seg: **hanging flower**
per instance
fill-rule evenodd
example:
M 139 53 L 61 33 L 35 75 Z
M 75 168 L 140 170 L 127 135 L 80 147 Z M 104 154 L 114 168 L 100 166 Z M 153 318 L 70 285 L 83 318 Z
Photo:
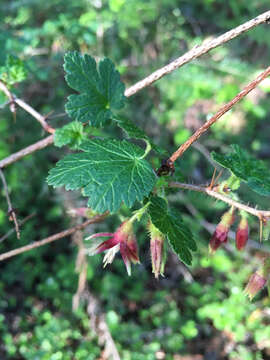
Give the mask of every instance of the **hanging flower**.
M 234 211 L 232 207 L 230 210 L 225 213 L 222 217 L 220 222 L 217 226 L 215 231 L 210 241 L 209 248 L 211 253 L 213 253 L 223 244 L 221 243 L 226 243 L 228 239 L 228 233 L 230 228 L 234 221 Z
M 115 233 L 97 233 L 87 238 L 86 240 L 101 237 L 110 237 L 109 239 L 104 241 L 93 249 L 89 250 L 91 255 L 97 254 L 102 252 L 108 250 L 104 257 L 103 261 L 105 266 L 113 261 L 115 254 L 120 250 L 121 255 L 127 269 L 128 275 L 131 275 L 131 262 L 135 264 L 140 262 L 139 260 L 137 244 L 136 238 L 133 231 L 132 221 L 128 220 L 121 224 Z
M 248 296 L 251 301 L 259 291 L 263 289 L 269 279 L 270 271 L 270 257 L 266 257 L 268 258 L 265 258 L 262 266 L 253 274 L 251 276 L 244 290 L 244 294 Z
M 265 286 L 267 279 L 257 272 L 253 273 L 255 274 L 252 274 L 244 290 L 244 294 L 248 296 L 251 301 L 257 293 Z
M 248 240 L 249 232 L 248 222 L 246 218 L 242 216 L 236 232 L 236 246 L 238 250 L 243 250 L 245 247 Z
M 152 271 L 155 275 L 155 278 L 158 278 L 160 274 L 163 275 L 164 261 L 164 244 L 165 236 L 154 226 L 152 222 L 150 222 L 148 226 L 148 228 L 150 235 L 150 247 L 152 266 Z

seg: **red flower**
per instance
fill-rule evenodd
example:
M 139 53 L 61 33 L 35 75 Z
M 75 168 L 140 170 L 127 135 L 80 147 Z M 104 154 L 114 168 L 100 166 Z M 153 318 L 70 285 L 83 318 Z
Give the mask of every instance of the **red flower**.
M 164 250 L 163 252 L 164 242 L 165 236 L 150 222 L 148 226 L 148 229 L 150 233 L 150 248 L 152 264 L 152 271 L 155 275 L 155 278 L 158 278 L 160 274 L 163 275 L 164 261 Z
M 87 238 L 90 239 L 100 237 L 110 237 L 109 239 L 104 241 L 91 251 L 91 254 L 97 254 L 107 250 L 109 250 L 104 257 L 104 266 L 112 262 L 116 253 L 120 250 L 121 255 L 127 269 L 128 275 L 131 275 L 131 262 L 135 263 L 139 263 L 138 251 L 136 238 L 133 232 L 132 225 L 132 221 L 129 220 L 122 223 L 116 231 L 115 233 L 97 233 Z
M 249 232 L 248 222 L 246 218 L 244 217 L 242 217 L 237 230 L 236 235 L 236 246 L 238 250 L 243 250 L 248 240 Z
M 234 217 L 233 210 L 231 209 L 225 213 L 222 217 L 220 222 L 217 226 L 215 231 L 210 241 L 209 248 L 210 248 L 210 252 L 213 253 L 223 244 L 221 243 L 226 243 L 228 239 L 228 233 L 230 228 L 234 221 Z

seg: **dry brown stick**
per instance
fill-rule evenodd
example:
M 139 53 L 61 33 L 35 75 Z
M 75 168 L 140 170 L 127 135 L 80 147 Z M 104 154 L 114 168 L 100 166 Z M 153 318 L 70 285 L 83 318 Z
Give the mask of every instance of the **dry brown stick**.
M 125 95 L 130 96 L 136 93 L 142 89 L 150 85 L 161 78 L 194 59 L 227 42 L 251 29 L 258 25 L 263 23 L 270 19 L 270 10 L 235 28 L 212 40 L 203 42 L 201 46 L 196 46 L 186 53 L 172 62 L 154 72 L 125 91 Z
M 206 187 L 195 185 L 176 182 L 169 182 L 169 187 L 195 191 L 204 193 L 208 195 L 224 202 L 241 210 L 243 210 L 259 218 L 260 219 L 265 219 L 270 218 L 270 211 L 260 210 L 250 207 L 244 204 L 238 202 L 225 195 L 219 193 Z
M 78 230 L 80 230 L 91 224 L 95 223 L 100 222 L 108 215 L 106 214 L 101 214 L 103 215 L 98 215 L 88 220 L 81 224 L 75 226 L 71 228 L 41 240 L 25 246 L 0 254 L 0 261 L 2 261 L 6 259 L 31 250 L 52 242 L 65 237 L 72 234 Z
M 25 156 L 30 154 L 36 151 L 44 148 L 53 143 L 53 135 L 51 135 L 41 140 L 7 157 L 2 160 L 0 160 L 0 169 L 5 167 L 12 163 L 13 163 Z
M 265 71 L 260 74 L 257 78 L 244 87 L 244 89 L 234 97 L 231 101 L 226 104 L 222 106 L 220 110 L 206 122 L 184 143 L 173 153 L 169 159 L 171 162 L 175 162 L 177 158 L 179 158 L 191 145 L 194 142 L 205 132 L 222 116 L 227 112 L 238 102 L 242 99 L 259 84 L 259 83 L 270 75 L 270 66 Z
M 17 220 L 15 211 L 13 207 L 12 206 L 8 191 L 8 188 L 4 174 L 1 168 L 0 169 L 0 175 L 3 185 L 4 191 L 8 206 L 8 214 L 11 218 L 13 220 L 16 232 L 17 237 L 19 240 L 20 236 L 20 232 L 19 225 Z
M 7 96 L 10 100 L 11 104 L 13 103 L 14 104 L 15 103 L 22 108 L 38 121 L 44 129 L 46 131 L 52 134 L 56 131 L 54 129 L 48 125 L 46 121 L 46 117 L 37 112 L 37 111 L 28 104 L 23 101 L 23 100 L 18 98 L 13 94 L 12 94 L 4 83 L 0 79 L 0 90 L 2 90 Z

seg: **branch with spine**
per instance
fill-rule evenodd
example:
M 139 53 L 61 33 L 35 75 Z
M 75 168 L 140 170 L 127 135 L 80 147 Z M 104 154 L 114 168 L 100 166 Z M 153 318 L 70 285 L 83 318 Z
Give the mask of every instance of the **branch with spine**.
M 166 75 L 215 48 L 231 40 L 257 26 L 264 23 L 270 19 L 270 10 L 218 37 L 209 41 L 205 41 L 202 45 L 195 47 L 177 59 L 151 74 L 144 79 L 129 88 L 125 92 L 125 96 L 129 97 L 149 86 Z M 183 144 L 173 153 L 169 159 L 172 163 L 186 151 L 191 145 L 195 141 L 229 110 L 238 102 L 242 99 L 270 74 L 270 66 L 255 79 L 245 86 L 243 90 L 229 102 L 221 107 L 219 111 L 199 129 Z M 267 218 L 270 216 L 268 211 L 257 210 L 237 202 L 212 190 L 206 189 L 193 185 L 176 183 L 170 183 L 171 187 L 185 188 L 190 190 L 203 192 L 208 195 L 217 198 L 229 204 L 233 201 L 233 206 L 246 211 L 258 217 L 262 216 Z M 18 105 L 26 111 L 40 123 L 44 130 L 52 134 L 56 131 L 46 123 L 46 117 L 42 115 L 21 99 L 18 98 L 11 93 L 3 82 L 0 82 L 0 89 L 8 96 L 10 103 Z M 1 169 L 36 151 L 53 144 L 53 134 L 43 139 L 15 153 L 0 161 L 0 169 Z M 6 258 L 42 245 L 71 234 L 71 228 L 61 233 L 59 238 L 58 234 L 40 241 L 33 246 L 32 244 L 22 248 L 11 251 L 8 256 L 5 254 L 0 255 L 0 261 Z M 73 227 L 73 231 L 77 231 Z

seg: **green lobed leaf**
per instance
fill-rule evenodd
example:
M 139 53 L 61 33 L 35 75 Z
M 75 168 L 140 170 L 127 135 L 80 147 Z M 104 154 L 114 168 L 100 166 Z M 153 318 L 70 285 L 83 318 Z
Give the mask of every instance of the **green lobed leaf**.
M 113 119 L 120 128 L 123 129 L 129 138 L 142 139 L 150 143 L 152 149 L 158 153 L 163 155 L 167 153 L 166 151 L 162 149 L 158 146 L 153 143 L 143 130 L 136 126 L 133 122 L 126 118 L 120 118 L 118 117 Z
M 68 101 L 66 105 L 66 111 L 72 119 L 84 122 L 88 122 L 93 126 L 102 126 L 112 118 L 112 111 L 121 109 L 125 103 L 125 95 L 124 97 L 125 85 L 121 82 L 119 73 L 115 68 L 111 60 L 106 58 L 98 63 L 98 68 L 94 58 L 87 54 L 82 55 L 75 51 L 66 54 L 64 58 L 64 68 L 66 72 L 65 78 L 69 86 L 80 93 L 79 95 L 72 95 L 68 97 Z
M 74 149 L 78 149 L 79 146 L 85 138 L 85 136 L 83 132 L 83 124 L 77 121 L 74 121 L 56 130 L 54 134 L 54 142 L 55 146 L 60 147 L 67 145 Z
M 270 195 L 270 174 L 264 162 L 260 160 L 254 158 L 250 155 L 244 150 L 237 145 L 232 145 L 232 152 L 224 155 L 213 152 L 211 155 L 214 160 L 224 167 L 228 169 L 237 177 L 243 181 L 247 183 L 250 188 L 261 195 L 268 196 Z
M 172 248 L 181 260 L 188 265 L 190 265 L 192 261 L 192 256 L 191 251 L 196 251 L 197 248 L 192 233 L 182 220 L 181 217 L 177 211 L 173 209 L 169 210 L 165 200 L 157 196 L 153 196 L 150 200 L 150 205 L 148 209 L 149 214 L 154 225 L 163 233 L 167 235 L 170 244 Z
M 14 56 L 10 55 L 8 55 L 6 59 L 5 64 L 4 66 L 0 67 L 0 79 L 6 83 L 8 85 L 12 85 L 16 83 L 20 82 L 26 79 L 27 75 L 27 74 L 24 63 L 22 60 Z
M 155 185 L 156 175 L 148 162 L 142 158 L 144 151 L 139 147 L 124 140 L 123 141 L 108 139 L 95 139 L 83 142 L 79 148 L 84 152 L 68 155 L 57 163 L 55 168 L 51 169 L 47 180 L 48 184 L 56 187 L 65 185 L 67 190 L 73 190 L 83 188 L 83 196 L 89 196 L 88 205 L 95 211 L 102 213 L 106 211 L 114 212 L 117 211 L 123 202 L 130 208 L 136 200 L 141 201 L 144 197 L 148 195 Z

